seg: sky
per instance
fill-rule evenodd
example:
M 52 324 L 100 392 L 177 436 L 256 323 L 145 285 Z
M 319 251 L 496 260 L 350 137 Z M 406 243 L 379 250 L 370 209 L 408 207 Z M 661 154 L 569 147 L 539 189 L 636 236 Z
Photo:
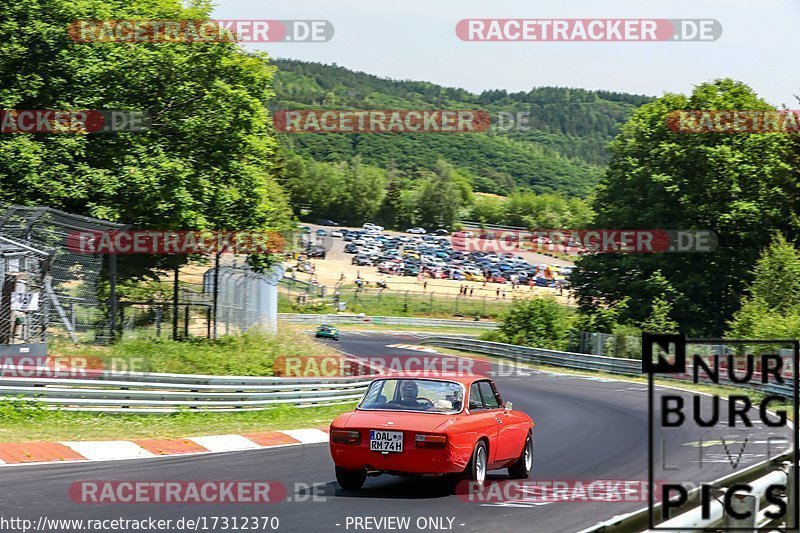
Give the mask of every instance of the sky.
M 333 24 L 335 36 L 326 43 L 247 43 L 245 47 L 267 51 L 271 56 L 337 64 L 350 69 L 399 80 L 421 80 L 478 93 L 488 89 L 502 89 L 515 92 L 542 86 L 580 87 L 658 96 L 668 92 L 689 93 L 694 85 L 725 76 L 745 82 L 772 105 L 799 109 L 800 88 L 800 0 L 551 0 L 546 2 L 535 0 L 291 0 L 216 0 L 213 16 L 218 19 L 327 20 Z M 468 18 L 620 18 L 717 19 L 723 28 L 720 39 L 709 42 L 465 42 L 456 37 L 456 22 Z

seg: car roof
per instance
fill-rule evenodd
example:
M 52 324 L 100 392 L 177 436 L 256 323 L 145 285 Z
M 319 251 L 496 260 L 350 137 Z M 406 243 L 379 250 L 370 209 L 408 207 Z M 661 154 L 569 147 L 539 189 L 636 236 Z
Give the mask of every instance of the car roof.
M 409 373 L 399 372 L 393 372 L 375 378 L 376 380 L 383 379 L 417 379 L 440 380 L 457 382 L 468 386 L 477 381 L 491 379 L 487 376 L 478 374 L 467 374 L 440 372 L 413 372 Z

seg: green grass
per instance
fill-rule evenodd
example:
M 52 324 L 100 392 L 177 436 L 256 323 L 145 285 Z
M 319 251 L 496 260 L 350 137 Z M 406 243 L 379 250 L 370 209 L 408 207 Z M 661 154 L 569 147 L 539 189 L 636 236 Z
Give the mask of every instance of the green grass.
M 456 316 L 473 317 L 477 315 L 489 319 L 495 319 L 508 309 L 513 300 L 513 293 L 508 285 L 506 298 L 496 299 L 495 295 L 466 297 L 460 298 L 417 293 L 407 295 L 401 292 L 384 292 L 374 289 L 359 293 L 350 290 L 342 291 L 341 301 L 347 303 L 346 313 L 363 313 L 369 316 L 410 316 L 440 318 L 452 318 Z M 279 292 L 279 312 L 288 313 L 333 313 L 333 308 L 329 297 L 324 300 L 309 298 L 305 305 L 297 304 L 295 291 L 292 297 L 283 292 Z
M 356 402 L 333 406 L 309 408 L 299 408 L 292 406 L 282 406 L 267 410 L 237 413 L 196 413 L 185 411 L 173 414 L 147 415 L 122 415 L 46 410 L 40 406 L 20 400 L 0 401 L 0 442 L 14 442 L 38 440 L 52 441 L 75 440 L 103 440 L 183 437 L 232 433 L 236 434 L 284 429 L 310 428 L 326 426 L 338 415 L 353 409 Z
M 50 355 L 64 357 L 87 357 L 90 361 L 90 366 L 144 372 L 262 376 L 273 376 L 272 363 L 276 356 L 339 355 L 334 350 L 311 339 L 300 326 L 281 323 L 276 336 L 257 331 L 235 336 L 224 336 L 216 340 L 194 338 L 181 342 L 165 339 L 145 338 L 125 339 L 109 346 L 77 345 L 60 340 L 55 342 L 49 348 Z

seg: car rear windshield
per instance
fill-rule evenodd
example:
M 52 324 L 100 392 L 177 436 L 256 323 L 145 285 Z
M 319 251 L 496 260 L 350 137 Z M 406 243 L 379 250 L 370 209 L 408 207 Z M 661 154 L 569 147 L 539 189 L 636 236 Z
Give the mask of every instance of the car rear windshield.
M 452 414 L 460 412 L 463 406 L 463 388 L 461 384 L 449 381 L 426 379 L 387 379 L 377 380 L 372 383 L 358 409 L 371 410 L 414 411 L 435 413 Z

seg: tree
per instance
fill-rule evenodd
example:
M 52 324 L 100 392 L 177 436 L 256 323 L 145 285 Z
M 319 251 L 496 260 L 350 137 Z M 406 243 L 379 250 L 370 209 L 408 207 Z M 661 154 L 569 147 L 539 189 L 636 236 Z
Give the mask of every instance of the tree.
M 796 214 L 800 207 L 800 184 L 791 166 L 790 140 L 784 136 L 770 134 L 676 133 L 666 127 L 669 112 L 688 109 L 771 109 L 748 86 L 732 80 L 719 80 L 697 86 L 690 96 L 669 94 L 636 110 L 611 146 L 612 160 L 598 188 L 594 206 L 596 212 L 595 227 L 609 229 L 702 229 L 715 231 L 720 239 L 717 249 L 709 253 L 635 254 L 592 254 L 581 259 L 573 278 L 580 306 L 585 309 L 601 304 L 608 305 L 629 297 L 628 310 L 622 321 L 642 322 L 651 314 L 653 300 L 662 295 L 660 286 L 651 282 L 651 275 L 658 270 L 676 291 L 671 315 L 688 334 L 718 336 L 739 306 L 741 294 L 752 276 L 750 270 L 772 232 L 778 229 L 791 236 L 797 235 L 800 225 Z
M 390 171 L 389 180 L 385 195 L 380 206 L 378 216 L 384 226 L 391 228 L 399 228 L 398 224 L 404 210 L 404 205 L 402 195 L 401 186 L 396 171 Z
M 434 172 L 422 171 L 420 173 L 422 183 L 419 189 L 417 205 L 418 223 L 431 228 L 452 228 L 457 220 L 460 211 L 463 206 L 471 202 L 471 190 L 470 185 L 465 177 L 457 172 L 453 165 L 441 160 L 436 165 Z
M 754 278 L 748 289 L 748 294 L 741 308 L 735 315 L 729 326 L 729 330 L 732 335 L 743 338 L 797 338 L 800 334 L 800 251 L 781 234 L 776 234 L 768 247 L 763 252 L 753 270 Z
M 487 336 L 489 340 L 556 350 L 565 350 L 567 345 L 571 318 L 565 307 L 553 299 L 544 297 L 537 297 L 528 299 L 515 299 L 510 309 L 501 316 L 497 331 Z

